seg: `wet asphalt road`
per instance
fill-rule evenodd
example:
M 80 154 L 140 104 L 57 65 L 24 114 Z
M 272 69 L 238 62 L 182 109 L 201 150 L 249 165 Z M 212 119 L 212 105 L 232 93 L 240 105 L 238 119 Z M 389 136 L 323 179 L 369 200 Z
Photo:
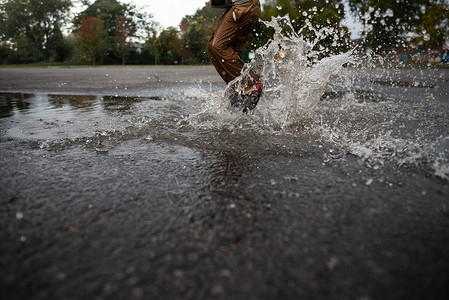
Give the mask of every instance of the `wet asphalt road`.
M 102 155 L 90 148 L 76 146 L 65 149 L 45 149 L 4 135 L 9 123 L 1 121 L 0 250 L 0 298 L 5 299 L 361 299 L 446 299 L 449 289 L 449 182 L 418 169 L 386 164 L 381 170 L 367 168 L 359 158 L 350 155 L 330 163 L 323 163 L 324 149 L 315 144 L 300 148 L 294 154 L 272 151 L 275 138 L 270 135 L 239 137 L 239 133 L 220 132 L 219 140 L 245 140 L 245 146 L 230 148 L 217 147 L 212 143 L 198 147 L 188 143 L 160 139 L 144 142 L 140 139 L 126 139 Z M 192 84 L 210 84 L 217 89 L 223 86 L 211 67 L 163 69 L 168 73 L 140 68 L 109 68 L 106 76 L 103 68 L 80 68 L 71 73 L 67 70 L 0 70 L 0 91 L 79 93 L 115 93 L 134 94 Z M 121 73 L 124 81 L 118 84 L 102 78 Z M 153 71 L 159 75 L 149 86 Z

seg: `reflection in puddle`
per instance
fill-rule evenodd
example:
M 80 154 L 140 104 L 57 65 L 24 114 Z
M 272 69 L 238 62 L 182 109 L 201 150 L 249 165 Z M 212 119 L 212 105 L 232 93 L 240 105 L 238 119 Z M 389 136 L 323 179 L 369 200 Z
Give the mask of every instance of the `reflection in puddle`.
M 61 108 L 64 106 L 69 105 L 75 109 L 80 109 L 84 111 L 92 111 L 96 102 L 98 98 L 97 96 L 79 95 L 48 95 L 48 101 L 56 108 Z
M 75 145 L 92 148 L 99 154 L 108 154 L 110 149 L 123 142 L 136 139 L 148 143 L 161 142 L 208 150 L 226 150 L 241 153 L 274 154 L 300 156 L 306 152 L 322 154 L 326 163 L 342 158 L 348 154 L 355 155 L 376 169 L 391 162 L 400 166 L 424 166 L 434 174 L 444 179 L 448 178 L 448 168 L 447 129 L 447 112 L 426 99 L 424 93 L 409 100 L 400 93 L 391 95 L 369 89 L 365 91 L 360 90 L 325 92 L 315 110 L 315 118 L 303 117 L 307 122 L 295 124 L 284 130 L 277 130 L 274 123 L 257 122 L 259 110 L 249 115 L 235 115 L 238 127 L 215 111 L 206 116 L 210 119 L 196 113 L 201 110 L 200 105 L 219 98 L 209 92 L 195 93 L 195 98 L 185 97 L 182 101 L 157 97 L 126 97 L 79 95 L 0 93 L 1 117 L 0 121 L 2 137 L 27 142 L 33 147 L 62 150 Z M 222 182 L 229 184 L 230 179 L 239 181 L 239 174 L 224 173 L 224 180 L 217 174 L 213 187 L 219 189 Z M 233 165 L 233 156 L 223 160 Z
M 116 96 L 104 96 L 103 99 L 103 106 L 105 110 L 112 112 L 124 112 L 132 109 L 134 105 L 142 101 L 142 99 L 140 98 L 132 98 Z
M 85 95 L 67 95 L 53 94 L 49 95 L 45 94 L 6 93 L 0 93 L 0 118 L 12 117 L 18 114 L 44 114 L 44 110 L 47 117 L 52 114 L 63 119 L 65 118 L 61 115 L 75 112 L 86 113 L 97 113 L 103 109 L 108 112 L 116 112 L 125 113 L 133 109 L 134 106 L 144 101 L 162 101 L 167 99 L 163 97 L 127 97 L 107 96 Z
M 1 108 L 0 123 L 5 128 L 0 128 L 2 132 L 7 138 L 28 141 L 33 148 L 50 148 L 60 150 L 75 144 L 94 147 L 99 149 L 102 143 L 114 143 L 137 136 L 148 135 L 146 124 L 160 115 L 169 115 L 163 107 L 167 102 L 161 102 L 167 98 L 157 97 L 127 97 L 84 95 L 41 94 L 0 93 L 0 104 Z M 107 153 L 107 148 L 102 152 Z M 169 104 L 170 109 L 174 108 Z
M 30 109 L 31 104 L 29 99 L 35 96 L 31 94 L 17 93 L 0 93 L 0 118 L 3 118 L 12 116 L 14 110 L 21 111 L 25 111 Z

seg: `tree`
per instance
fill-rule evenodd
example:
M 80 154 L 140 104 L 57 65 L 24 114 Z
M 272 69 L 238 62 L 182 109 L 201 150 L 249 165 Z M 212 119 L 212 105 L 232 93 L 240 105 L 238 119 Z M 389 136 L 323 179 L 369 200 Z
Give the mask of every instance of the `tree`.
M 199 16 L 189 24 L 188 28 L 185 31 L 183 37 L 183 48 L 186 49 L 186 54 L 189 58 L 189 62 L 196 63 L 205 63 L 210 61 L 207 52 L 207 43 L 210 37 L 210 33 L 206 31 L 208 31 L 204 26 L 204 20 L 203 16 Z
M 147 38 L 144 44 L 143 50 L 141 56 L 144 62 L 147 63 L 158 64 L 157 59 L 157 53 L 155 45 L 156 44 L 155 42 L 157 38 L 157 32 L 159 31 L 159 27 L 160 25 L 156 22 L 150 22 L 150 24 L 147 28 Z
M 83 19 L 90 17 L 95 17 L 103 20 L 104 28 L 110 38 L 109 43 L 108 62 L 116 62 L 120 61 L 122 63 L 127 50 L 126 43 L 129 47 L 128 41 L 131 36 L 137 41 L 140 39 L 143 40 L 143 36 L 146 32 L 146 28 L 150 18 L 152 17 L 143 13 L 139 12 L 134 4 L 121 3 L 116 0 L 97 0 L 91 4 L 90 4 L 89 0 L 82 0 L 82 2 L 87 8 L 81 12 L 73 19 L 73 23 L 76 28 L 80 26 Z M 116 44 L 117 39 L 123 39 L 119 45 Z
M 179 39 L 178 32 L 174 27 L 169 27 L 162 31 L 154 42 L 154 45 L 157 57 L 157 62 L 164 64 L 179 64 L 181 60 L 181 54 L 178 47 Z
M 78 43 L 80 49 L 83 57 L 86 57 L 92 61 L 95 66 L 97 58 L 102 59 L 106 55 L 108 48 L 108 35 L 104 28 L 103 21 L 104 20 L 94 17 L 83 18 L 81 26 L 78 29 L 77 33 Z
M 3 64 L 7 62 L 7 59 L 11 52 L 11 49 L 5 44 L 0 43 L 0 64 Z
M 2 39 L 11 41 L 18 52 L 21 52 L 30 59 L 34 61 L 41 60 L 50 61 L 55 59 L 57 46 L 62 40 L 62 36 L 61 29 L 72 4 L 71 0 L 4 0 L 0 5 L 0 35 Z
M 198 10 L 192 15 L 186 15 L 181 22 L 178 30 L 172 27 L 165 29 L 156 37 L 157 27 L 150 27 L 148 36 L 143 53 L 148 56 L 154 57 L 155 63 L 170 64 L 199 64 L 209 63 L 209 58 L 207 52 L 207 44 L 218 19 L 222 15 L 224 11 L 220 9 L 215 9 L 211 8 L 210 3 L 205 3 L 204 7 Z
M 117 18 L 117 25 L 116 30 L 114 34 L 113 40 L 114 40 L 117 53 L 122 57 L 122 65 L 126 64 L 125 63 L 125 56 L 127 53 L 130 47 L 130 45 L 128 41 L 127 42 L 128 38 L 132 37 L 134 33 L 134 30 L 124 17 L 121 17 Z
M 418 32 L 422 33 L 416 40 L 416 46 L 426 49 L 436 49 L 441 50 L 442 46 L 444 46 L 445 42 L 449 42 L 449 1 L 445 3 L 433 3 L 429 6 L 425 8 L 425 14 L 423 15 L 417 31 Z
M 288 15 L 295 31 L 301 34 L 304 39 L 312 41 L 318 41 L 314 47 L 322 50 L 323 55 L 342 51 L 347 49 L 349 44 L 349 29 L 341 23 L 344 17 L 343 1 L 339 0 L 269 0 L 264 4 L 261 19 L 268 21 L 273 17 L 276 17 Z M 272 37 L 273 33 L 272 28 L 266 28 L 263 24 L 259 23 L 255 30 L 258 34 L 251 38 L 250 42 L 253 47 L 259 47 L 267 42 Z
M 406 35 L 413 36 L 417 36 L 416 42 L 419 45 L 427 47 L 440 47 L 444 45 L 444 40 L 448 33 L 449 5 L 447 0 L 380 0 L 376 1 L 368 0 L 348 0 L 352 12 L 359 15 L 364 23 L 364 35 L 366 43 L 376 51 L 381 52 L 387 51 L 394 47 L 401 46 L 407 41 Z
M 90 5 L 88 0 L 82 0 L 82 2 L 87 8 L 74 17 L 73 23 L 76 27 L 80 26 L 83 19 L 90 17 L 96 17 L 102 19 L 104 23 L 104 27 L 108 34 L 112 37 L 117 29 L 117 19 L 124 17 L 129 23 L 133 23 L 133 16 L 136 14 L 133 10 L 134 6 L 130 4 L 123 4 L 116 0 L 97 0 Z
M 192 64 L 201 63 L 201 64 L 210 62 L 207 52 L 207 44 L 219 18 L 224 12 L 222 9 L 217 9 L 211 8 L 210 3 L 206 3 L 202 8 L 197 10 L 194 15 L 186 15 L 182 20 L 180 25 L 182 46 L 181 50 L 183 55 L 186 59 L 187 63 Z

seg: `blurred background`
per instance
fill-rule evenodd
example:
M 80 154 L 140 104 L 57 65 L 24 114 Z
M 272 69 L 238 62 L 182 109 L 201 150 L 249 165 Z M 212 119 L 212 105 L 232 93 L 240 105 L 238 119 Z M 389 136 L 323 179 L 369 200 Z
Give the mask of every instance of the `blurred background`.
M 118 65 L 122 64 L 169 65 L 194 65 L 210 63 L 206 50 L 206 45 L 217 20 L 223 13 L 223 9 L 211 9 L 210 1 L 200 0 L 185 1 L 101 0 L 0 0 L 0 64 L 53 64 Z M 448 36 L 449 4 L 447 0 L 388 0 L 382 1 L 354 0 L 266 0 L 261 2 L 263 8 L 261 20 L 269 20 L 274 16 L 289 15 L 295 30 L 306 39 L 316 39 L 313 29 L 330 28 L 328 37 L 316 45 L 323 55 L 329 55 L 356 47 L 362 60 L 375 56 L 385 63 L 396 65 L 419 64 L 445 65 L 448 61 Z M 246 62 L 250 59 L 252 50 L 265 44 L 271 37 L 271 31 L 260 22 L 244 51 Z

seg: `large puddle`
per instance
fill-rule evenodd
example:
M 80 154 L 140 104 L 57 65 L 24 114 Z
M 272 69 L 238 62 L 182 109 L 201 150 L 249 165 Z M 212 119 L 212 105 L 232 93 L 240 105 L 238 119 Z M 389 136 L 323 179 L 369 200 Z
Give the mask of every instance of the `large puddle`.
M 449 173 L 449 140 L 447 116 L 447 105 L 428 96 L 430 90 L 420 87 L 413 87 L 414 98 L 404 97 L 404 87 L 389 85 L 395 90 L 383 93 L 375 92 L 375 89 L 326 91 L 312 111 L 305 111 L 303 116 L 283 127 L 273 120 L 262 98 L 259 108 L 247 115 L 226 105 L 221 93 L 214 93 L 194 87 L 185 91 L 183 100 L 171 98 L 165 95 L 158 97 L 126 97 L 104 96 L 0 93 L 0 121 L 3 139 L 23 142 L 33 148 L 61 151 L 76 147 L 83 147 L 101 154 L 107 154 L 109 150 L 128 140 L 137 140 L 143 143 L 170 143 L 205 150 L 229 150 L 249 153 L 299 156 L 309 152 L 324 163 L 343 159 L 348 155 L 355 155 L 365 162 L 367 167 L 381 169 L 385 163 L 403 167 L 412 167 L 447 180 Z M 223 106 L 220 113 L 211 109 L 217 107 L 218 103 Z M 254 143 L 261 146 L 254 149 Z M 267 98 L 272 93 L 268 89 Z
M 294 31 L 287 16 L 264 23 L 275 30 L 274 38 L 265 46 L 256 50 L 255 59 L 246 65 L 242 75 L 231 84 L 234 90 L 243 89 L 246 81 L 260 75 L 264 85 L 264 95 L 256 109 L 248 114 L 230 106 L 227 95 L 203 85 L 173 82 L 167 83 L 165 91 L 148 93 L 152 97 L 132 96 L 133 89 L 125 88 L 128 96 L 113 94 L 88 95 L 41 93 L 0 93 L 0 122 L 3 138 L 26 143 L 32 147 L 60 151 L 75 147 L 85 147 L 103 154 L 125 141 L 136 140 L 146 143 L 169 143 L 202 150 L 237 151 L 244 153 L 302 156 L 305 152 L 326 164 L 350 155 L 356 156 L 370 168 L 380 169 L 386 164 L 402 167 L 410 167 L 447 180 L 449 176 L 449 129 L 447 116 L 449 111 L 448 71 L 443 69 L 365 69 L 352 66 L 356 59 L 351 52 L 324 57 L 315 50 L 318 40 L 306 41 Z

